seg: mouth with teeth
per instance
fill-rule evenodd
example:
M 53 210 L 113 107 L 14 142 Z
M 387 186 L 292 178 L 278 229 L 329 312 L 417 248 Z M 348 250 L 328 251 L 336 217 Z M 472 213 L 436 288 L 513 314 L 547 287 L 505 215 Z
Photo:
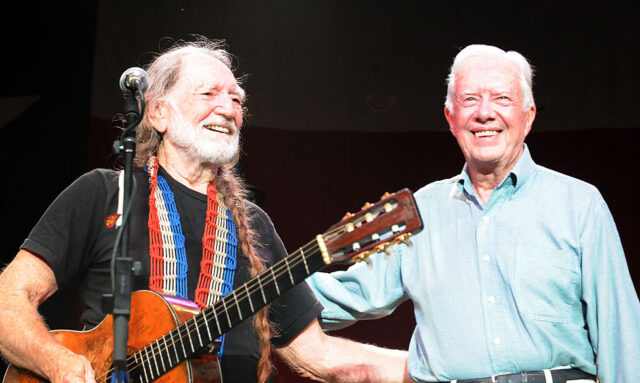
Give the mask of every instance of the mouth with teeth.
M 497 135 L 502 132 L 499 130 L 483 130 L 481 131 L 472 131 L 472 133 L 477 137 L 481 137 L 479 138 L 486 137 L 492 137 Z
M 228 134 L 230 133 L 230 129 L 222 126 L 216 125 L 205 125 L 204 128 L 211 131 L 218 132 L 226 134 Z

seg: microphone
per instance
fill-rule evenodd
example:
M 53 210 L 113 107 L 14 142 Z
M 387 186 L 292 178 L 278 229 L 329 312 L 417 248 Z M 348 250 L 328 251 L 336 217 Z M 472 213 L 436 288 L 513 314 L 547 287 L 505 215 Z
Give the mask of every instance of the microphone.
M 148 74 L 142 69 L 138 67 L 131 67 L 123 72 L 121 76 L 119 81 L 120 89 L 124 92 L 134 92 L 137 90 L 143 93 L 147 89 L 150 82 Z

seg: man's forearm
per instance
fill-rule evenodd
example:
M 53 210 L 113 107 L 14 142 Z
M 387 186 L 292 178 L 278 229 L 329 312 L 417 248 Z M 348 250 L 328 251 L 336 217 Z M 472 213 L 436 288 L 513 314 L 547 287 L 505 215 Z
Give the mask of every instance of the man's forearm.
M 24 303 L 20 297 L 4 295 L 0 293 L 0 351 L 10 363 L 30 370 L 42 376 L 46 376 L 45 367 L 51 358 L 60 354 L 60 345 L 51 335 L 35 309 L 28 304 Z
M 84 357 L 74 354 L 54 338 L 41 318 L 37 311 L 38 306 L 58 289 L 53 273 L 46 262 L 34 254 L 22 250 L 0 275 L 0 351 L 8 361 L 18 366 L 25 368 L 54 382 L 93 382 L 93 371 L 89 362 Z
M 321 331 L 315 320 L 309 327 L 288 345 L 278 350 L 278 354 L 297 372 L 301 375 L 318 381 L 347 383 L 358 382 L 413 382 L 410 378 L 407 371 L 407 351 L 399 350 L 392 350 L 356 342 L 347 339 L 328 336 Z

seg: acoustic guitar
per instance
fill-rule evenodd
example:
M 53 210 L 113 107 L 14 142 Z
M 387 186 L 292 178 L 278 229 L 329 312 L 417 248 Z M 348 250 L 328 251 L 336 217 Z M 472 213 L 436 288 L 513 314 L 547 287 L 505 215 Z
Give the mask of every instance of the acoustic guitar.
M 149 291 L 137 291 L 132 294 L 129 327 L 127 367 L 131 382 L 221 382 L 216 354 L 203 352 L 219 337 L 313 273 L 330 264 L 355 262 L 365 260 L 370 254 L 385 251 L 392 245 L 408 241 L 412 235 L 422 230 L 422 222 L 411 192 L 407 188 L 393 194 L 385 194 L 379 202 L 365 205 L 360 212 L 353 214 L 349 213 L 339 222 L 307 244 L 230 293 L 202 311 L 192 302 L 178 298 L 165 296 Z M 113 317 L 109 314 L 96 328 L 87 331 L 55 330 L 51 332 L 63 344 L 75 353 L 83 355 L 90 361 L 98 383 L 117 381 L 113 375 L 112 357 L 113 349 Z M 3 383 L 26 382 L 45 382 L 42 378 L 26 370 L 10 365 L 5 375 Z

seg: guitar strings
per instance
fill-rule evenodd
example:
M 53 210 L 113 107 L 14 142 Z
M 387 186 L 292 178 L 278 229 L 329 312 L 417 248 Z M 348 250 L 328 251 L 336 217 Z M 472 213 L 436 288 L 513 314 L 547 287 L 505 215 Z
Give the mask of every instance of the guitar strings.
M 183 353 L 186 354 L 184 338 L 180 333 L 180 327 L 185 329 L 191 345 L 191 353 L 195 353 L 191 336 L 196 334 L 200 344 L 196 350 L 206 346 L 200 337 L 198 319 L 202 315 L 204 325 L 208 328 L 206 315 L 209 310 L 215 317 L 218 329 L 220 327 L 218 317 L 223 314 L 228 313 L 230 309 L 235 308 L 241 313 L 240 304 L 248 299 L 251 305 L 251 295 L 259 290 L 264 294 L 260 279 L 271 273 L 277 287 L 277 279 L 286 273 L 290 273 L 290 269 L 297 266 L 302 262 L 306 264 L 305 249 L 308 256 L 317 254 L 318 247 L 317 240 L 313 240 L 278 262 L 251 280 L 244 284 L 245 289 L 235 291 L 206 308 L 199 314 L 179 325 L 168 333 L 157 339 L 127 358 L 127 367 L 128 371 L 134 371 L 139 367 L 143 367 L 143 372 L 147 375 L 143 365 L 146 361 L 153 376 L 152 358 L 156 368 L 156 373 L 159 373 L 159 367 L 156 359 L 159 355 L 163 371 L 165 368 L 161 353 L 165 352 L 168 360 L 172 362 L 168 347 L 173 347 L 176 354 L 176 360 L 180 360 L 176 365 L 187 359 L 187 356 L 179 357 L 176 350 L 177 341 L 173 341 L 173 333 L 177 331 L 177 339 L 182 343 Z M 344 233 L 346 224 L 342 224 L 324 234 L 327 236 L 338 233 Z M 236 303 L 231 303 L 228 308 L 224 301 L 230 294 L 235 294 Z M 147 353 L 147 356 L 140 356 L 141 363 L 136 361 L 136 355 Z M 171 343 L 166 340 L 167 334 L 172 338 Z M 252 308 L 252 312 L 248 317 L 252 315 L 257 311 Z M 109 369 L 106 374 L 110 374 L 114 369 Z M 317 270 L 307 272 L 308 276 Z M 268 302 L 259 306 L 259 308 L 265 306 Z M 159 345 L 162 340 L 165 346 Z M 103 374 L 100 378 L 105 377 Z
M 189 337 L 189 343 L 192 345 L 190 353 L 193 353 L 193 343 L 190 335 L 194 335 L 198 328 L 202 326 L 199 322 L 198 314 L 148 345 L 128 358 L 127 363 L 128 370 L 133 372 L 142 364 L 147 363 L 152 374 L 159 373 L 160 368 L 157 363 L 157 357 L 160 357 L 160 362 L 164 371 L 164 362 L 161 353 L 166 353 L 168 359 L 171 363 L 172 359 L 169 353 L 169 346 L 175 348 L 179 341 L 183 343 L 183 354 L 185 353 L 184 348 L 185 338 Z M 223 314 L 230 309 L 237 307 L 240 303 L 244 303 L 247 299 L 251 299 L 250 295 L 260 290 L 259 285 L 256 289 L 256 284 L 259 278 L 267 275 L 268 271 L 246 283 L 247 286 L 252 285 L 248 294 L 241 288 L 242 293 L 237 298 L 239 304 L 231 304 L 225 311 L 223 307 L 218 307 L 221 300 L 217 301 L 214 305 L 209 306 L 205 311 L 209 311 L 213 310 L 212 314 L 215 316 L 217 321 L 219 316 Z M 172 333 L 177 332 L 178 341 L 173 340 L 168 342 L 166 338 L 168 335 L 173 339 Z M 284 259 L 274 265 L 271 269 L 281 269 Z M 195 349 L 199 351 L 204 345 L 201 338 L 198 334 L 197 338 L 201 344 Z M 294 267 L 300 265 L 301 259 L 288 263 Z M 188 358 L 184 354 L 181 358 L 176 354 L 176 360 L 184 360 Z M 308 245 L 301 249 L 306 248 L 308 255 L 315 255 L 309 252 L 311 246 Z M 181 328 L 185 330 L 186 336 L 179 333 Z M 300 253 L 300 249 L 299 251 L 286 258 L 295 258 L 296 253 Z M 136 360 L 136 354 L 139 354 L 140 364 Z M 278 270 L 278 277 L 284 274 Z M 164 346 L 160 345 L 161 340 L 164 342 Z M 152 359 L 155 366 L 155 372 L 152 363 Z M 110 369 L 107 373 L 113 372 Z M 253 315 L 255 311 L 249 315 Z
M 251 295 L 256 292 L 262 290 L 260 283 L 260 278 L 270 273 L 275 274 L 275 278 L 282 276 L 292 268 L 297 266 L 306 261 L 299 256 L 306 258 L 305 253 L 308 255 L 314 255 L 318 252 L 310 252 L 318 249 L 317 240 L 313 240 L 308 243 L 289 256 L 279 261 L 271 267 L 245 284 L 245 289 L 241 289 L 235 292 L 238 303 L 232 303 L 225 311 L 224 307 L 217 307 L 226 297 L 207 307 L 203 312 L 211 311 L 217 322 L 219 316 L 229 311 L 230 308 L 238 308 L 240 303 L 244 303 L 247 299 L 251 301 Z M 197 333 L 199 327 L 198 322 L 199 313 L 197 315 L 181 324 L 171 331 L 146 346 L 127 358 L 127 370 L 134 371 L 147 361 L 153 373 L 153 369 L 150 363 L 152 358 L 156 364 L 156 370 L 158 370 L 157 362 L 155 360 L 160 354 L 161 364 L 164 364 L 161 353 L 165 352 L 170 361 L 171 361 L 168 351 L 169 347 L 176 347 L 177 341 L 166 342 L 166 336 L 176 331 L 180 333 L 179 328 L 184 327 L 189 337 L 194 334 L 194 328 Z M 344 230 L 344 224 L 327 232 L 325 235 L 335 234 Z M 144 356 L 140 355 L 141 362 L 136 361 L 136 355 L 144 353 L 149 354 L 149 350 L 153 354 Z M 112 373 L 115 369 L 110 369 L 104 374 L 98 378 L 103 378 Z M 179 336 L 178 340 L 184 344 L 184 336 Z M 157 343 L 164 340 L 165 346 L 161 346 Z M 201 344 L 202 340 L 198 334 L 198 338 Z M 199 349 L 206 345 L 201 345 L 197 348 Z M 183 360 L 188 359 L 184 355 Z M 193 327 L 191 328 L 191 322 L 193 322 Z M 309 275 L 315 271 L 310 271 Z M 254 315 L 255 311 L 249 315 Z

